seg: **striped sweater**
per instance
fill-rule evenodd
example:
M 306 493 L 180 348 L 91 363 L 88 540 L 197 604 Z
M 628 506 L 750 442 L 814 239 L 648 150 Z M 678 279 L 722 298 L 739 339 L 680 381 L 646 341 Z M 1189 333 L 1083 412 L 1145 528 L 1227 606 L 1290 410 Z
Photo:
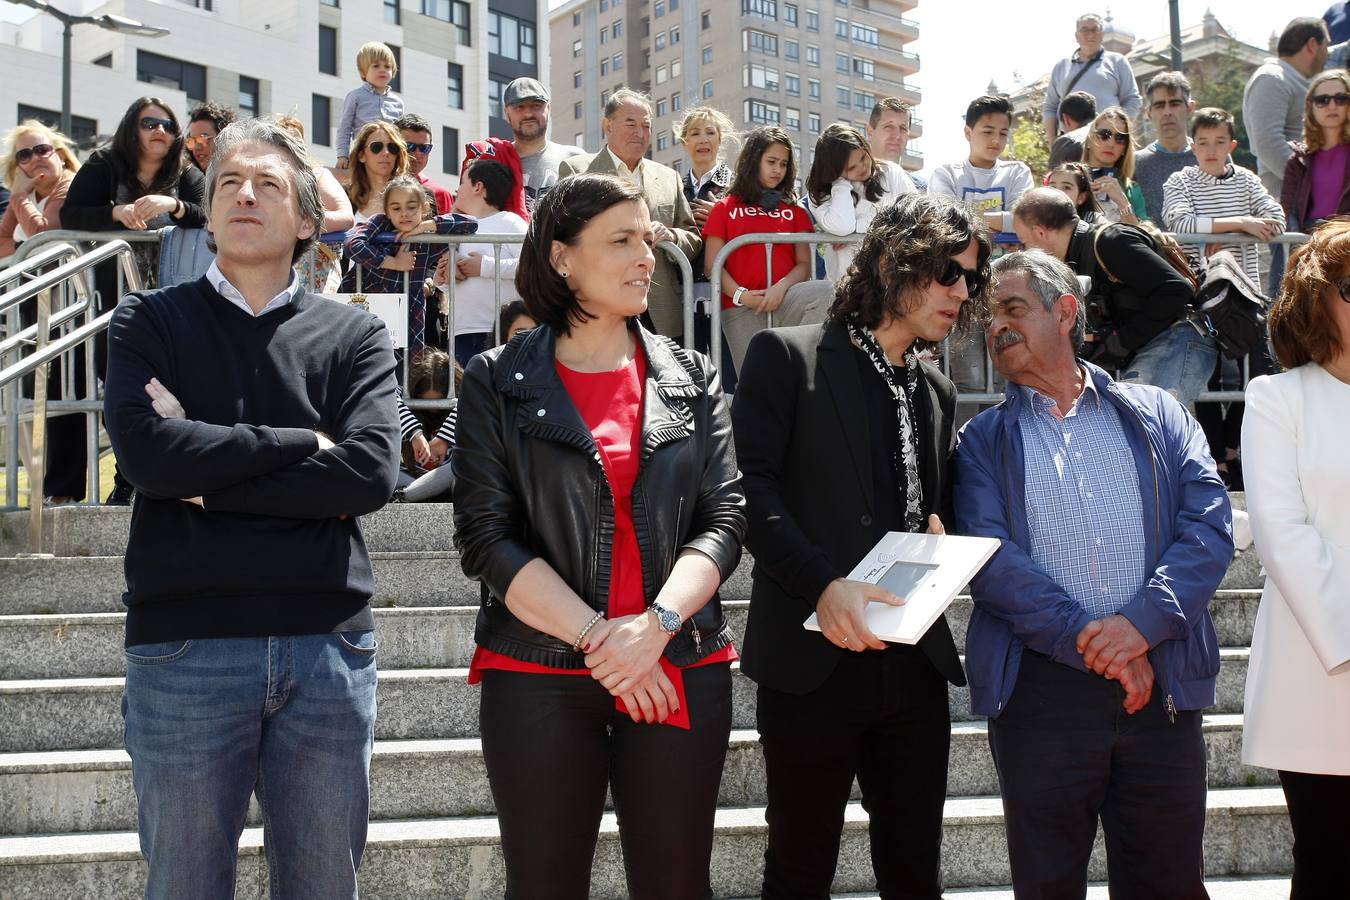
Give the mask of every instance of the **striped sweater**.
M 1187 166 L 1169 176 L 1164 184 L 1163 220 L 1167 229 L 1174 232 L 1193 233 L 1214 233 L 1214 219 L 1242 216 L 1252 216 L 1277 221 L 1276 235 L 1284 231 L 1286 219 L 1278 201 L 1267 192 L 1257 175 L 1249 170 L 1229 164 L 1223 177 L 1215 177 L 1204 172 L 1197 166 Z M 1258 263 L 1258 243 L 1220 245 L 1240 259 L 1246 272 L 1256 284 L 1261 284 Z M 1182 243 L 1193 265 L 1199 267 L 1205 247 L 1199 245 Z
M 414 436 L 423 432 L 420 421 L 399 395 L 397 401 L 398 413 L 402 438 L 405 442 L 411 440 Z M 451 407 L 434 437 L 445 441 L 452 449 L 455 444 L 455 434 L 457 415 L 457 409 Z

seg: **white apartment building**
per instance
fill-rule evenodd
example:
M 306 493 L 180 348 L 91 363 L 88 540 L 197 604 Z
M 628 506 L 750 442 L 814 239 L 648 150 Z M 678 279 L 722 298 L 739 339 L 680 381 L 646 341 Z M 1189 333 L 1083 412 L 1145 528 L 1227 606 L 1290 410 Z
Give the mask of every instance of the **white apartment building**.
M 355 58 L 360 44 L 376 39 L 392 46 L 400 63 L 396 89 L 404 97 L 406 111 L 422 115 L 432 126 L 435 149 L 426 174 L 457 176 L 464 142 L 489 135 L 510 136 L 499 107 L 502 88 L 523 74 L 538 77 L 548 56 L 547 0 L 52 0 L 64 12 L 98 15 L 112 13 L 171 30 L 162 38 L 137 37 L 82 24 L 74 29 L 72 57 L 72 130 L 77 141 L 111 134 L 130 102 L 147 94 L 165 99 L 186 126 L 188 110 L 206 99 L 236 108 L 242 115 L 293 114 L 304 122 L 312 151 L 317 160 L 331 165 L 338 154 L 333 142 L 344 96 L 361 83 Z M 0 26 L 0 130 L 31 117 L 58 122 L 61 105 L 61 26 L 54 18 L 37 12 L 28 21 Z

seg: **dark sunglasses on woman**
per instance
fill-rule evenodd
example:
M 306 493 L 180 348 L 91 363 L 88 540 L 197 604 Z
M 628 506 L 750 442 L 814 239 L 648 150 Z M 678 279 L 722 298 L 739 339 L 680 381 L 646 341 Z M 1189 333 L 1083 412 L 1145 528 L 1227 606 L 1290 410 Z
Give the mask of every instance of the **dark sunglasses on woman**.
M 367 151 L 377 155 L 387 151 L 392 154 L 397 155 L 398 145 L 392 142 L 387 143 L 383 141 L 373 141 L 368 144 L 366 148 Z
M 27 148 L 17 150 L 15 154 L 15 160 L 20 164 L 26 164 L 34 157 L 43 158 L 47 158 L 51 156 L 55 149 L 52 145 L 43 143 Z
M 162 128 L 166 134 L 176 135 L 178 130 L 177 126 L 171 119 L 148 116 L 142 116 L 139 121 L 139 126 L 142 131 L 151 132 L 158 128 Z
M 978 271 L 964 268 L 956 259 L 952 258 L 948 263 L 943 273 L 936 278 L 938 284 L 944 287 L 950 287 L 954 285 L 964 276 L 966 283 L 968 296 L 973 296 L 979 293 L 983 285 L 983 281 Z
M 1118 144 L 1123 146 L 1127 144 L 1130 138 L 1128 134 L 1119 132 L 1109 129 L 1099 129 L 1094 132 L 1095 136 L 1100 140 L 1105 141 L 1113 141 Z
M 1333 94 L 1314 95 L 1312 98 L 1313 105 L 1319 108 L 1324 108 L 1330 105 L 1334 102 L 1337 107 L 1345 107 L 1350 105 L 1350 93 L 1341 92 Z

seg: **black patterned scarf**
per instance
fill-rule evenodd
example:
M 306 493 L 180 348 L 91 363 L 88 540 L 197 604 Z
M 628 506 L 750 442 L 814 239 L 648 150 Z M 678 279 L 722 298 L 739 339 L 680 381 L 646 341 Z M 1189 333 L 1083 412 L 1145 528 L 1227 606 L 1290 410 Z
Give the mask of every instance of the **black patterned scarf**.
M 904 527 L 907 532 L 924 532 L 923 511 L 923 491 L 918 469 L 918 445 L 914 422 L 914 398 L 919 380 L 917 355 L 912 347 L 904 354 L 904 367 L 899 374 L 891 363 L 871 330 L 854 321 L 847 324 L 851 342 L 866 355 L 891 392 L 896 404 L 899 448 L 893 460 L 898 484 L 903 491 Z

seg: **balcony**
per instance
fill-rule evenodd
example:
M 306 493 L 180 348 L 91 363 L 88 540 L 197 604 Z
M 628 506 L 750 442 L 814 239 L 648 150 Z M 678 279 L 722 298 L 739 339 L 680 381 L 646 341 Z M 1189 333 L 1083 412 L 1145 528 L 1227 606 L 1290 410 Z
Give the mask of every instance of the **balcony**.
M 923 133 L 922 120 L 911 114 L 910 129 L 910 139 L 916 139 L 922 137 Z
M 855 16 L 860 16 L 864 18 L 871 17 L 876 19 L 878 27 L 882 28 L 889 34 L 896 34 L 905 42 L 917 40 L 919 36 L 919 23 L 880 9 L 878 3 L 864 7 L 858 6 L 852 7 Z
M 906 149 L 901 159 L 901 166 L 907 171 L 921 171 L 924 165 L 924 158 L 921 151 Z
M 904 51 L 894 47 L 883 45 L 874 49 L 874 59 L 877 65 L 898 70 L 903 75 L 911 75 L 917 73 L 920 68 L 920 58 L 918 54 Z
M 866 85 L 879 96 L 894 96 L 912 106 L 917 106 L 921 100 L 921 90 L 916 85 L 885 78 L 878 77 L 871 79 L 856 78 L 853 83 L 858 86 Z

